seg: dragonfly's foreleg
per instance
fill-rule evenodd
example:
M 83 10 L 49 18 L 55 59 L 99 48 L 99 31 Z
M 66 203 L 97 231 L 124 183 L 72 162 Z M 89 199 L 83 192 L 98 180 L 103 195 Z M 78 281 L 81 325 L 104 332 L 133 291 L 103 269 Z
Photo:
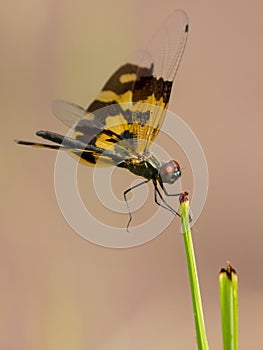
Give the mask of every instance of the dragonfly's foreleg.
M 178 193 L 169 193 L 163 183 L 164 182 L 159 181 L 161 187 L 163 191 L 166 196 L 179 196 L 183 193 L 182 192 Z
M 179 216 L 180 218 L 180 214 L 169 205 L 163 197 L 159 189 L 158 188 L 157 182 L 153 181 L 154 187 L 154 191 L 155 203 L 160 206 L 169 211 L 175 215 Z M 160 199 L 164 204 L 163 204 L 159 202 L 158 203 L 158 199 L 157 195 L 158 195 Z M 161 188 L 164 190 L 163 184 L 160 183 Z M 165 191 L 164 192 L 166 195 Z
M 158 194 L 161 199 L 163 202 L 163 198 L 160 195 L 160 193 L 155 187 L 154 192 L 154 199 L 156 204 L 161 207 L 169 211 L 173 214 L 174 214 L 174 210 L 169 208 L 169 207 L 163 204 L 158 201 Z
M 124 196 L 124 200 L 125 200 L 128 211 L 129 217 L 129 221 L 128 221 L 126 229 L 128 233 L 129 232 L 128 228 L 129 228 L 130 223 L 132 219 L 132 215 L 130 209 L 127 198 L 127 194 L 134 189 L 137 188 L 142 185 L 147 183 L 148 182 L 150 181 L 148 180 L 144 180 L 144 181 L 137 184 L 124 191 L 123 196 Z
M 163 183 L 161 182 L 159 182 L 161 187 L 163 191 L 166 196 L 181 196 L 183 193 L 182 192 L 178 193 L 168 193 L 168 192 Z M 189 222 L 192 222 L 192 214 L 190 210 L 189 215 Z M 178 216 L 180 216 L 180 214 L 175 211 Z

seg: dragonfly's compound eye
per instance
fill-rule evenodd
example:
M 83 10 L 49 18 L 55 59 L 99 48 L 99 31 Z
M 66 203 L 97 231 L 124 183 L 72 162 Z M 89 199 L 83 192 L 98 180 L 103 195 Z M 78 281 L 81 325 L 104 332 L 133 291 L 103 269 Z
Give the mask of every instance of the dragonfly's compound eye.
M 173 160 L 163 164 L 161 168 L 160 174 L 163 182 L 166 183 L 173 183 L 181 176 L 181 172 L 179 163 L 177 161 Z

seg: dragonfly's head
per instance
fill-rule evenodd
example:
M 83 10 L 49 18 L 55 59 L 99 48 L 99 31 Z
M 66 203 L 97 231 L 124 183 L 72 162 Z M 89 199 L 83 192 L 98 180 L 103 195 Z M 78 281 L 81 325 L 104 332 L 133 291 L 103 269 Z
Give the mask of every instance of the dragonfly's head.
M 180 178 L 181 174 L 181 171 L 180 166 L 178 162 L 174 160 L 172 160 L 166 163 L 165 164 L 164 162 L 160 169 L 160 176 L 162 180 L 163 183 L 167 183 L 171 184 L 173 183 Z

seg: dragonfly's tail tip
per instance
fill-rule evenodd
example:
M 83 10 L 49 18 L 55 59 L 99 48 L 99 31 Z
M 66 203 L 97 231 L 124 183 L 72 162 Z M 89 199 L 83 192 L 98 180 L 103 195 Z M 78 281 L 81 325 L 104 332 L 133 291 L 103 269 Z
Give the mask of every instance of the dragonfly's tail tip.
M 31 143 L 27 141 L 19 140 L 15 139 L 14 141 L 16 144 L 25 145 L 31 145 Z

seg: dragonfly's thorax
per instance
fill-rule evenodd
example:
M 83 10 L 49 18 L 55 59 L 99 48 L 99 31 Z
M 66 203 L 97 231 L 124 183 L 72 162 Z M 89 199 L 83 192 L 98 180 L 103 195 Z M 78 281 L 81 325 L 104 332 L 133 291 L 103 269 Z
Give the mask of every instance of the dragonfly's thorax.
M 147 179 L 151 180 L 157 180 L 159 176 L 159 171 L 161 164 L 153 155 L 148 156 L 150 157 L 138 158 L 131 158 L 126 160 L 117 166 L 122 167 L 127 169 L 134 174 L 138 176 L 141 176 Z

